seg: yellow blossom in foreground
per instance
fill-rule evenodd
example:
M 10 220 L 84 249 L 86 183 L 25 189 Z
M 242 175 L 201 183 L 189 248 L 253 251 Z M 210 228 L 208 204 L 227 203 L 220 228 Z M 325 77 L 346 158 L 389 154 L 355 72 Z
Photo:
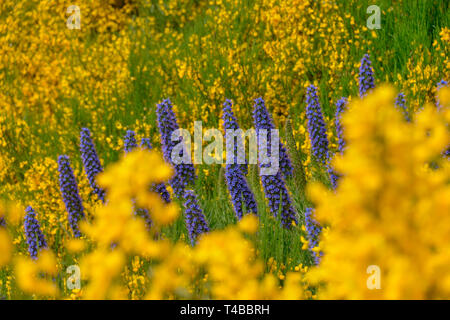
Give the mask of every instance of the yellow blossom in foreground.
M 438 98 L 441 105 L 442 103 L 442 105 L 450 108 L 450 88 L 449 86 L 445 86 L 438 91 Z
M 10 260 L 12 251 L 12 243 L 11 238 L 6 230 L 0 227 L 0 267 L 4 266 L 8 264 Z
M 258 230 L 259 224 L 258 217 L 254 215 L 245 215 L 239 222 L 238 226 L 241 231 L 249 234 L 253 234 Z
M 83 298 L 88 299 L 99 299 L 112 298 L 107 292 L 114 292 L 112 289 L 114 279 L 120 274 L 125 262 L 125 255 L 119 250 L 112 251 L 110 250 L 97 250 L 82 259 L 80 266 L 81 274 L 82 279 L 89 279 L 90 281 L 89 285 L 84 289 Z
M 19 225 L 23 221 L 24 215 L 24 209 L 19 205 L 15 203 L 7 201 L 0 201 L 0 217 L 2 217 L 9 223 L 10 223 L 15 226 Z
M 41 296 L 48 296 L 53 297 L 57 296 L 59 291 L 55 283 L 53 283 L 50 277 L 57 275 L 56 259 L 53 253 L 49 250 L 45 250 L 40 253 L 38 260 L 34 261 L 29 258 L 21 256 L 18 257 L 15 265 L 16 280 L 18 285 L 25 293 L 34 294 Z M 41 273 L 45 274 L 45 277 L 41 277 Z
M 75 253 L 80 252 L 84 250 L 86 246 L 85 241 L 81 239 L 70 239 L 66 244 L 67 250 L 70 252 Z
M 428 105 L 416 115 L 415 123 L 405 122 L 400 113 L 394 106 L 395 92 L 389 87 L 381 87 L 362 100 L 353 101 L 343 116 L 344 135 L 347 143 L 345 154 L 334 159 L 335 169 L 344 176 L 339 180 L 337 191 L 332 193 L 316 183 L 310 189 L 310 194 L 316 205 L 317 218 L 330 226 L 320 245 L 324 255 L 320 265 L 308 274 L 310 280 L 320 286 L 318 298 L 346 299 L 448 299 L 450 295 L 450 198 L 450 169 L 441 155 L 450 143 L 448 128 L 450 110 L 447 106 L 440 111 L 434 106 Z M 432 160 L 435 169 L 423 170 Z
M 122 198 L 124 196 L 136 195 L 143 190 L 147 190 L 151 182 L 162 182 L 167 180 L 173 175 L 173 169 L 163 161 L 160 155 L 155 151 L 150 151 L 138 149 L 128 154 L 124 157 L 119 162 L 114 164 L 109 167 L 108 174 L 100 174 L 97 182 L 108 190 L 108 195 L 110 199 Z

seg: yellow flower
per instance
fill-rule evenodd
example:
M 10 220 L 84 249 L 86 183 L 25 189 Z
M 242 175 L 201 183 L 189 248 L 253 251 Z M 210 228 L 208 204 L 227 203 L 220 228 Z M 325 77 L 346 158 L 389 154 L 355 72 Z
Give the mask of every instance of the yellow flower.
M 43 250 L 40 254 L 38 260 L 34 261 L 30 258 L 21 256 L 17 257 L 15 264 L 16 281 L 21 290 L 29 294 L 36 294 L 42 296 L 54 297 L 59 294 L 59 290 L 49 277 L 56 276 L 57 272 L 55 256 L 50 250 Z M 41 273 L 45 274 L 47 278 L 42 278 Z
M 246 215 L 239 221 L 238 226 L 241 231 L 250 234 L 254 234 L 258 229 L 259 224 L 258 217 L 254 215 L 249 214 L 247 215 Z

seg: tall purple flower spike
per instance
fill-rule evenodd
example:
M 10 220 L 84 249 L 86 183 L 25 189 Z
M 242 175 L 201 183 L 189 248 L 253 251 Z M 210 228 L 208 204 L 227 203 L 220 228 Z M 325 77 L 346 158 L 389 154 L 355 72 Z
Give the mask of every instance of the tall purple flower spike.
M 195 245 L 199 236 L 204 233 L 208 232 L 209 228 L 202 210 L 199 205 L 197 198 L 195 194 L 192 190 L 186 190 L 184 194 L 184 198 L 185 200 L 184 204 L 185 210 L 185 220 L 192 246 Z
M 84 168 L 90 185 L 94 192 L 102 202 L 105 202 L 105 191 L 97 185 L 96 179 L 99 173 L 103 172 L 103 170 L 93 142 L 91 136 L 91 134 L 88 128 L 82 128 L 80 135 L 80 148 L 81 156 Z
M 270 210 L 273 215 L 280 218 L 282 226 L 285 228 L 290 229 L 293 224 L 297 224 L 296 214 L 291 202 L 288 191 L 286 188 L 284 178 L 281 176 L 280 169 L 275 175 L 265 175 L 261 174 L 261 179 L 265 195 L 268 201 Z M 269 118 L 262 98 L 257 98 L 253 108 L 253 115 L 258 141 L 258 151 L 262 150 L 265 146 L 263 140 L 259 133 L 261 129 L 273 129 L 273 125 Z M 280 168 L 284 166 L 281 164 L 284 160 L 285 173 L 288 169 L 292 173 L 292 168 L 289 161 L 289 166 L 287 166 L 288 162 L 287 154 L 285 148 L 281 149 L 281 143 L 279 156 L 280 158 Z M 270 167 L 270 164 L 266 164 L 259 162 L 259 170 Z M 268 147 L 268 156 L 270 156 L 271 148 Z M 269 137 L 267 140 L 269 146 L 271 145 Z
M 79 220 L 84 219 L 85 216 L 82 201 L 80 197 L 76 180 L 72 169 L 70 165 L 69 157 L 65 155 L 60 155 L 58 159 L 59 183 L 61 192 L 66 209 L 68 213 L 68 218 L 70 226 L 73 232 L 75 237 L 80 237 L 81 235 L 78 225 Z
M 43 234 L 40 228 L 40 224 L 36 217 L 36 213 L 30 205 L 26 209 L 26 213 L 25 217 L 24 226 L 28 247 L 28 251 L 32 259 L 37 259 L 38 250 L 43 248 L 47 248 L 47 243 Z
M 315 220 L 313 216 L 315 210 L 311 208 L 307 208 L 305 212 L 305 225 L 308 236 L 309 244 L 309 249 L 311 250 L 319 245 L 319 238 L 322 228 L 319 223 Z M 314 258 L 315 265 L 319 265 L 320 259 L 323 254 L 322 252 L 318 253 L 311 251 L 314 257 Z
M 184 191 L 188 184 L 194 183 L 196 178 L 195 169 L 192 163 L 174 163 L 171 156 L 174 147 L 182 141 L 182 137 L 179 137 L 178 141 L 172 141 L 171 138 L 172 133 L 179 128 L 176 119 L 174 111 L 173 113 L 172 105 L 169 99 L 165 99 L 162 103 L 158 104 L 156 109 L 158 125 L 160 132 L 162 149 L 165 160 L 173 166 L 175 170 L 175 175 L 169 182 L 177 197 L 183 197 Z M 186 150 L 181 150 L 178 156 L 183 156 L 185 152 L 189 152 Z
M 368 54 L 365 54 L 361 60 L 361 64 L 359 70 L 359 94 L 361 98 L 365 96 L 369 91 L 375 87 L 374 80 L 374 73 L 371 64 L 370 58 Z
M 251 212 L 257 215 L 257 205 L 254 196 L 249 187 L 244 175 L 247 170 L 247 164 L 238 164 L 238 144 L 227 140 L 227 143 L 234 143 L 234 163 L 227 163 L 225 169 L 225 176 L 227 183 L 227 187 L 230 194 L 234 210 L 237 218 L 241 219 L 244 213 L 243 208 L 243 202 L 245 202 L 247 212 Z M 232 101 L 227 99 L 223 106 L 223 112 L 224 130 L 238 130 L 239 126 L 232 110 Z M 226 138 L 226 131 L 225 136 Z

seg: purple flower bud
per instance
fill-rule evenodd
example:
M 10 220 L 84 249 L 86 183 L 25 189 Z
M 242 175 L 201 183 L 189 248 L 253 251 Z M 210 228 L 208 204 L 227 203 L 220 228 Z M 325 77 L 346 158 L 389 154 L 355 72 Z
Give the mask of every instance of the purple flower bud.
M 171 156 L 173 148 L 180 142 L 182 141 L 182 136 L 176 141 L 171 140 L 172 133 L 179 128 L 175 115 L 172 109 L 172 104 L 168 98 L 161 103 L 157 105 L 157 111 L 156 109 L 158 125 L 160 132 L 162 149 L 165 160 L 175 168 L 175 175 L 169 182 L 176 196 L 179 197 L 183 196 L 184 191 L 188 184 L 193 183 L 196 178 L 195 169 L 192 163 L 182 163 L 174 164 Z M 183 156 L 184 150 L 180 151 L 180 156 Z
M 343 111 L 347 108 L 348 102 L 347 98 L 343 97 L 337 101 L 336 106 L 335 119 L 335 123 L 336 131 L 338 139 L 338 151 L 342 154 L 344 150 L 345 146 L 345 143 L 343 131 L 343 127 L 341 122 L 342 120 L 342 115 Z
M 261 175 L 261 179 L 265 195 L 269 205 L 270 212 L 276 217 L 280 218 L 282 226 L 288 229 L 292 227 L 293 222 L 297 224 L 296 214 L 291 203 L 291 201 L 282 176 L 279 171 L 283 171 L 285 175 L 291 175 L 293 170 L 286 151 L 280 142 L 280 148 L 279 152 L 280 160 L 280 166 L 283 170 L 279 170 L 275 175 Z M 266 109 L 262 97 L 255 100 L 253 112 L 254 123 L 258 137 L 258 153 L 265 147 L 261 144 L 265 143 L 260 138 L 259 130 L 264 129 L 269 130 L 274 128 L 273 124 Z M 270 165 L 259 162 L 259 167 L 260 169 L 269 167 Z M 270 143 L 270 135 L 268 134 L 267 143 L 268 141 L 268 150 L 271 150 Z
M 317 88 L 313 85 L 309 85 L 307 89 L 306 100 L 307 103 L 306 112 L 308 131 L 311 142 L 313 156 L 316 161 L 324 165 L 328 159 L 329 155 L 329 147 L 325 123 L 322 113 L 321 106 L 320 106 L 317 92 Z

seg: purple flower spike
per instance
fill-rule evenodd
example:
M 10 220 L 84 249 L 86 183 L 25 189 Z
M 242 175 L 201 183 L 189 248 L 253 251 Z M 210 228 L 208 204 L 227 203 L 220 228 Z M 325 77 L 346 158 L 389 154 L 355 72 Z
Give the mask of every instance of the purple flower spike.
M 266 199 L 268 200 L 270 212 L 276 217 L 280 218 L 283 227 L 289 229 L 295 224 L 297 224 L 296 214 L 291 203 L 291 201 L 282 176 L 281 177 L 280 169 L 275 175 L 267 175 L 261 174 L 261 179 Z M 259 130 L 264 129 L 272 129 L 273 125 L 269 118 L 262 97 L 255 100 L 253 111 L 254 124 L 257 132 L 258 148 L 258 152 L 266 148 L 270 151 L 271 149 L 270 135 L 268 134 L 267 140 L 268 146 L 264 146 L 264 142 L 259 133 Z M 283 167 L 282 162 L 284 161 L 285 175 L 287 172 L 292 172 L 292 167 L 288 161 L 287 153 L 280 143 L 280 150 L 279 154 L 280 158 L 280 167 Z M 271 165 L 259 162 L 259 169 L 267 169 Z
M 187 185 L 193 183 L 196 178 L 195 169 L 192 163 L 180 163 L 174 164 L 171 157 L 173 148 L 182 141 L 182 136 L 176 141 L 171 140 L 172 133 L 179 128 L 176 119 L 174 111 L 173 113 L 172 104 L 168 98 L 161 103 L 157 105 L 157 111 L 156 109 L 158 125 L 160 132 L 162 149 L 165 160 L 175 168 L 175 175 L 169 182 L 177 197 L 182 197 L 185 189 Z M 179 156 L 183 156 L 183 152 L 187 152 L 187 150 L 181 150 Z
M 26 207 L 26 214 L 24 224 L 25 233 L 28 245 L 28 251 L 32 259 L 37 259 L 38 249 L 47 248 L 47 244 L 44 236 L 40 228 L 39 222 L 36 218 L 36 214 L 31 206 Z
M 73 232 L 75 237 L 80 237 L 81 235 L 78 225 L 79 220 L 85 217 L 81 198 L 80 197 L 76 180 L 72 169 L 70 165 L 69 157 L 65 155 L 60 155 L 58 159 L 59 183 L 61 192 L 66 209 L 69 215 L 68 220 Z
M 80 135 L 80 148 L 81 156 L 84 168 L 90 185 L 94 192 L 102 202 L 105 202 L 105 191 L 101 188 L 100 188 L 96 182 L 96 178 L 99 173 L 103 172 L 103 170 L 93 142 L 91 136 L 90 132 L 88 128 L 82 128 Z
M 329 157 L 329 146 L 326 129 L 325 122 L 322 113 L 321 106 L 320 106 L 317 92 L 317 88 L 313 85 L 309 85 L 307 89 L 306 100 L 307 103 L 306 112 L 307 121 L 309 137 L 310 137 L 313 155 L 316 161 L 324 165 L 325 165 Z
M 192 246 L 196 244 L 197 239 L 200 235 L 209 231 L 209 228 L 202 210 L 199 205 L 197 198 L 195 194 L 192 190 L 186 190 L 184 194 L 184 198 L 185 200 L 184 204 L 185 210 L 185 220 Z
M 254 123 L 257 135 L 260 136 L 260 130 L 267 130 L 267 136 L 268 150 L 271 151 L 271 137 L 270 133 L 275 127 L 272 120 L 270 115 L 267 110 L 264 100 L 263 101 L 262 97 L 255 99 L 253 111 Z M 287 153 L 286 149 L 281 141 L 279 143 L 279 163 L 281 171 L 285 178 L 292 176 L 293 172 L 293 168 L 290 160 Z
M 375 87 L 374 80 L 374 75 L 369 55 L 365 54 L 361 60 L 361 64 L 359 70 L 359 93 L 361 98 L 363 98 L 369 91 Z
M 243 200 L 245 204 L 247 212 L 257 213 L 257 205 L 253 194 L 251 191 L 245 178 L 245 174 L 247 171 L 247 163 L 243 164 L 238 164 L 238 155 L 239 153 L 237 149 L 238 143 L 234 143 L 234 163 L 226 164 L 225 176 L 227 183 L 227 187 L 230 194 L 234 210 L 237 218 L 241 219 L 243 215 Z M 238 130 L 239 127 L 232 111 L 232 101 L 227 99 L 223 106 L 223 112 L 224 130 Z M 227 143 L 232 143 L 232 141 L 227 141 Z

